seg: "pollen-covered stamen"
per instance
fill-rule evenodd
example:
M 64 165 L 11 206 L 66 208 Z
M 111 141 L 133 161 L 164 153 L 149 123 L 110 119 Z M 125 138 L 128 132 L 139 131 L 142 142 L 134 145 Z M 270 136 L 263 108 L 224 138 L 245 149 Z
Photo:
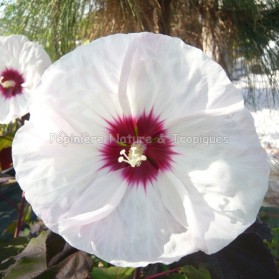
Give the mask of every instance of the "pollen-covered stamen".
M 120 163 L 125 162 L 131 165 L 131 167 L 136 167 L 140 166 L 142 161 L 146 161 L 147 159 L 148 158 L 144 155 L 143 154 L 143 148 L 142 148 L 139 146 L 132 145 L 130 149 L 129 148 L 129 152 L 128 157 L 125 150 L 126 149 L 121 150 L 120 155 L 124 155 L 118 158 L 118 162 Z
M 1 76 L 0 80 L 0 84 L 3 88 L 7 88 L 6 89 L 15 87 L 16 83 L 14 80 L 9 80 L 3 81 L 4 77 L 2 76 Z

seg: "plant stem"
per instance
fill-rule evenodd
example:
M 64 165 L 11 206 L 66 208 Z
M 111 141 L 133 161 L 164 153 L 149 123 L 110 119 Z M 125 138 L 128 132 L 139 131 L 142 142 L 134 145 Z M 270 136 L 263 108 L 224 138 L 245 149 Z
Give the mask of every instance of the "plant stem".
M 19 210 L 17 222 L 16 229 L 15 228 L 14 238 L 18 237 L 19 233 L 20 232 L 23 221 L 22 219 L 23 219 L 24 208 L 25 204 L 25 194 L 26 193 L 22 192 L 21 200 Z
M 136 268 L 134 274 L 133 279 L 139 279 L 140 272 L 140 268 Z

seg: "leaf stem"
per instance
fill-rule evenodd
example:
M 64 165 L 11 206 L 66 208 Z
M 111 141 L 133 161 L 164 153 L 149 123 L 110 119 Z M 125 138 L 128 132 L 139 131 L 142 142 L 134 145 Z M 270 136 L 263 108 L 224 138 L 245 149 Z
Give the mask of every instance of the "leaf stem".
M 23 220 L 23 216 L 25 203 L 25 194 L 26 193 L 22 192 L 21 200 L 19 210 L 17 222 L 16 229 L 15 228 L 14 238 L 18 237 L 19 233 L 20 232 Z
M 133 279 L 139 279 L 140 277 L 139 278 L 140 272 L 140 268 L 136 268 L 134 274 Z

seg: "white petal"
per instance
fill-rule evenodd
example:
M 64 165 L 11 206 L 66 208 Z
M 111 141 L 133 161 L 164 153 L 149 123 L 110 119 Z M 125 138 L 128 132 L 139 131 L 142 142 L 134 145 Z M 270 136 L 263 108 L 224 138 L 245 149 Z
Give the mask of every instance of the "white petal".
M 183 204 L 184 202 L 184 197 L 185 195 L 179 191 L 175 190 L 173 186 L 177 183 L 177 179 L 171 174 L 173 173 L 167 174 L 169 173 L 165 174 L 161 174 L 158 178 L 158 189 L 160 193 L 162 200 L 163 203 L 174 219 L 183 227 L 188 228 L 187 218 L 185 213 L 185 209 Z
M 207 214 L 196 214 L 196 224 L 199 228 L 193 235 L 203 232 L 204 238 L 199 240 L 201 250 L 207 253 L 213 253 L 222 248 L 235 238 L 254 222 L 267 188 L 268 167 L 265 153 L 261 148 L 250 117 L 245 109 L 227 115 L 209 116 L 191 121 L 181 119 L 172 128 L 171 132 L 177 134 L 175 150 L 178 154 L 175 158 L 173 169 L 180 180 L 184 183 L 190 199 L 193 205 L 193 211 L 207 208 Z M 186 215 L 189 230 L 193 229 L 192 224 L 186 210 Z M 191 140 L 187 142 L 178 140 L 184 137 Z M 215 141 L 218 137 L 220 142 Z M 226 142 L 223 137 L 227 137 Z
M 2 98 L 2 96 L 0 96 L 0 109 L 1 107 L 0 114 L 0 123 L 7 124 L 12 120 L 20 117 L 28 113 L 29 110 L 28 101 L 30 97 L 28 94 L 22 94 L 9 99 Z
M 59 222 L 59 232 L 63 234 L 64 230 L 76 228 L 78 226 L 89 225 L 97 222 L 101 220 L 107 216 L 116 209 L 120 202 L 121 202 L 127 188 L 126 183 L 121 179 L 121 175 L 117 172 L 108 173 L 100 177 L 97 177 L 90 186 L 77 197 L 74 202 L 70 207 L 67 212 Z M 112 179 L 116 183 L 110 183 Z
M 1 56 L 0 60 L 1 70 L 2 71 L 4 67 L 13 67 L 17 69 L 19 68 L 20 63 L 19 59 L 22 48 L 27 41 L 28 43 L 28 38 L 22 35 L 12 35 L 10 36 L 0 36 L 0 40 Z
M 100 256 L 105 260 L 117 265 L 126 266 L 143 266 L 153 262 L 161 262 L 168 263 L 179 259 L 185 251 L 183 245 L 179 246 L 178 244 L 183 244 L 173 240 L 173 234 L 178 234 L 182 233 L 186 230 L 177 223 L 166 209 L 162 202 L 157 187 L 149 186 L 146 191 L 141 187 L 128 188 L 126 193 L 118 207 L 109 215 L 105 218 L 84 226 L 76 227 L 77 232 L 70 228 L 62 232 L 63 237 L 71 244 L 90 253 L 96 254 Z M 191 246 L 191 239 L 187 245 Z
M 31 203 L 34 210 L 45 222 L 53 231 L 57 225 L 57 220 L 68 211 L 70 207 L 81 194 L 101 175 L 106 175 L 105 171 L 98 171 L 102 165 L 97 150 L 97 143 L 89 144 L 84 143 L 76 144 L 66 144 L 62 140 L 69 139 L 68 137 L 50 141 L 49 135 L 45 134 L 28 122 L 18 131 L 13 143 L 13 161 L 16 166 L 16 171 L 17 179 L 22 188 L 26 193 L 27 200 Z
M 5 124 L 9 123 L 11 118 L 11 114 L 14 114 L 9 110 L 11 109 L 10 104 L 11 104 L 11 100 L 9 99 L 5 99 L 0 96 L 0 123 Z
M 45 107 L 46 114 L 58 114 L 75 129 L 93 136 L 104 136 L 95 131 L 100 128 L 104 129 L 104 119 L 110 120 L 116 115 L 121 114 L 121 108 L 118 101 L 117 92 L 117 86 L 119 71 L 118 54 L 111 52 L 105 60 L 105 55 L 102 50 L 103 46 L 97 43 L 95 44 L 83 46 L 77 49 L 74 53 L 70 53 L 55 63 L 47 70 L 42 79 L 42 84 L 38 88 L 31 110 L 31 114 L 36 118 L 40 114 L 41 104 Z M 109 63 L 102 63 L 108 59 Z M 114 66 L 114 60 L 118 63 Z
M 119 92 L 122 102 L 129 102 L 132 114 L 138 115 L 145 111 L 153 110 L 167 120 L 187 115 L 195 114 L 202 111 L 225 108 L 242 101 L 242 96 L 232 84 L 221 67 L 210 59 L 199 50 L 195 48 L 185 45 L 180 39 L 147 33 L 143 33 L 131 39 L 122 68 L 122 75 L 125 76 L 125 80 L 120 80 L 123 89 Z

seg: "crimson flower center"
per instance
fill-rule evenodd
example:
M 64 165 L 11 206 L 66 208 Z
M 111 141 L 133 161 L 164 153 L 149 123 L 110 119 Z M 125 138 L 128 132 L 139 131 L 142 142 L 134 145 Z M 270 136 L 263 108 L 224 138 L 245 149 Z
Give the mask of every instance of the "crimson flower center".
M 137 118 L 130 116 L 124 116 L 116 118 L 112 121 L 106 121 L 108 125 L 107 128 L 110 140 L 106 143 L 100 151 L 102 155 L 103 164 L 103 168 L 107 168 L 111 171 L 119 170 L 123 178 L 130 186 L 142 185 L 145 189 L 148 183 L 153 184 L 157 179 L 158 175 L 162 172 L 166 171 L 170 169 L 173 161 L 173 157 L 175 153 L 173 150 L 173 145 L 171 141 L 167 136 L 167 131 L 165 127 L 164 122 L 151 111 L 149 114 L 144 113 Z
M 24 92 L 23 89 L 22 85 L 25 81 L 22 74 L 18 71 L 14 69 L 10 68 L 7 68 L 1 72 L 0 75 L 0 94 L 2 94 L 6 100 Z

